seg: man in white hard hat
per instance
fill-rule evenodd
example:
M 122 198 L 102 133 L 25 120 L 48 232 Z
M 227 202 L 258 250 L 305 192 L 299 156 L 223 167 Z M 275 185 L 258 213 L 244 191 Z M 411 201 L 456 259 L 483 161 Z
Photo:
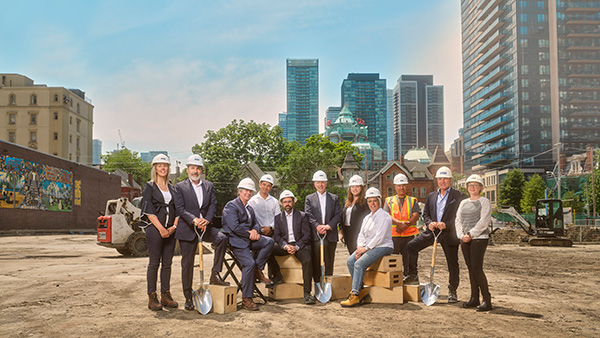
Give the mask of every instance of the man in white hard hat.
M 319 238 L 325 236 L 324 241 L 324 249 L 325 275 L 333 275 L 336 248 L 338 239 L 338 225 L 341 219 L 341 209 L 338 196 L 327 192 L 326 190 L 328 181 L 326 173 L 321 170 L 314 173 L 313 178 L 314 185 L 317 191 L 307 196 L 305 200 L 305 211 L 309 218 L 312 233 L 313 267 L 313 278 L 315 282 L 320 282 L 320 247 Z
M 274 180 L 273 176 L 269 174 L 264 174 L 259 181 L 259 193 L 253 196 L 248 203 L 254 210 L 258 224 L 261 230 L 261 234 L 269 237 L 273 237 L 273 230 L 275 217 L 281 213 L 278 201 L 274 197 L 269 194 L 272 189 L 274 184 Z M 283 280 L 280 274 L 275 274 L 274 271 L 279 271 L 279 266 L 276 267 L 277 262 L 272 254 L 268 261 L 269 275 L 274 285 L 283 282 Z
M 196 251 L 198 247 L 198 239 L 195 229 L 206 232 L 202 240 L 214 243 L 214 258 L 212 271 L 209 283 L 216 285 L 230 285 L 221 278 L 220 273 L 222 269 L 227 242 L 227 237 L 215 227 L 212 222 L 217 209 L 217 201 L 213 183 L 200 178 L 203 168 L 203 159 L 197 154 L 192 154 L 188 159 L 186 165 L 189 179 L 180 182 L 175 186 L 174 197 L 176 209 L 183 221 L 177 228 L 175 238 L 179 240 L 181 251 L 182 284 L 185 300 L 185 310 L 195 310 L 192 299 L 193 269 Z
M 400 173 L 395 176 L 393 181 L 396 195 L 387 197 L 384 204 L 383 210 L 389 213 L 392 218 L 393 225 L 392 228 L 392 237 L 394 244 L 394 254 L 401 253 L 403 262 L 403 272 L 406 277 L 408 270 L 408 261 L 407 245 L 411 240 L 415 238 L 418 233 L 418 229 L 416 225 L 421 213 L 417 198 L 407 195 L 409 181 L 406 175 Z
M 439 233 L 438 241 L 441 245 L 445 254 L 449 272 L 449 286 L 448 303 L 457 303 L 457 295 L 456 291 L 459 285 L 459 274 L 458 249 L 460 242 L 456 235 L 455 226 L 456 213 L 459 205 L 465 196 L 459 191 L 451 188 L 452 182 L 452 171 L 447 167 L 440 167 L 436 173 L 436 178 L 438 190 L 431 193 L 427 197 L 424 209 L 423 216 L 426 228 L 418 237 L 409 242 L 408 246 L 409 264 L 409 268 L 408 275 L 405 279 L 404 284 L 410 285 L 419 284 L 417 265 L 419 252 L 434 243 L 434 236 L 432 232 Z
M 304 300 L 305 304 L 315 304 L 315 298 L 311 295 L 312 279 L 313 274 L 312 269 L 311 246 L 311 232 L 308 218 L 305 213 L 295 209 L 294 206 L 297 200 L 293 193 L 288 190 L 284 190 L 280 196 L 280 202 L 284 209 L 284 212 L 274 218 L 274 238 L 276 243 L 273 254 L 278 256 L 293 255 L 300 261 L 302 265 Z M 280 275 L 279 269 L 275 273 Z
M 241 266 L 242 274 L 242 305 L 249 310 L 258 310 L 258 306 L 254 303 L 253 298 L 254 282 L 255 278 L 267 284 L 271 284 L 271 281 L 265 277 L 262 271 L 273 250 L 273 239 L 266 236 L 261 236 L 260 232 L 260 228 L 257 222 L 254 210 L 248 203 L 253 194 L 256 190 L 254 181 L 249 178 L 243 178 L 238 185 L 238 197 L 228 202 L 223 209 L 223 231 L 229 235 L 229 243 L 232 248 L 234 254 Z M 252 251 L 257 252 L 256 259 L 253 256 Z

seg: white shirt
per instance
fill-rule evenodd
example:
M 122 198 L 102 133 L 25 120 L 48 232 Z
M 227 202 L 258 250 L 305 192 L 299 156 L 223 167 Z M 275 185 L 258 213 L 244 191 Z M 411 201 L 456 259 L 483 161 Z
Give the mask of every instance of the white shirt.
M 322 217 L 321 224 L 325 224 L 326 206 L 326 200 L 327 194 L 326 192 L 322 194 L 320 194 L 317 190 L 317 197 L 318 195 L 321 211 Z
M 172 198 L 170 191 L 163 191 L 159 189 L 161 192 L 162 193 L 165 204 L 169 204 Z M 167 207 L 167 211 L 168 213 L 168 209 Z
M 288 232 L 288 243 L 296 242 L 293 229 L 293 210 L 292 212 L 288 214 L 286 211 L 286 217 Z
M 347 207 L 345 213 L 346 211 L 345 224 L 343 225 L 347 226 L 349 226 L 351 225 L 350 220 L 351 222 L 351 214 L 354 207 L 354 205 Z
M 198 203 L 200 210 L 202 207 L 203 199 L 202 184 L 202 180 L 199 181 L 199 184 L 196 185 L 190 178 L 190 181 L 191 183 L 197 198 Z M 200 218 L 203 218 L 202 215 L 199 215 Z
M 281 213 L 279 205 L 277 200 L 272 196 L 268 195 L 266 199 L 262 197 L 260 193 L 255 195 L 249 200 L 248 204 L 253 208 L 258 224 L 262 227 L 267 227 L 274 228 L 274 221 L 275 217 Z
M 394 246 L 392 238 L 392 220 L 389 214 L 380 208 L 374 213 L 370 213 L 364 218 L 360 232 L 357 239 L 357 246 L 362 247 L 366 247 L 370 249 L 377 247 L 386 247 L 393 248 Z

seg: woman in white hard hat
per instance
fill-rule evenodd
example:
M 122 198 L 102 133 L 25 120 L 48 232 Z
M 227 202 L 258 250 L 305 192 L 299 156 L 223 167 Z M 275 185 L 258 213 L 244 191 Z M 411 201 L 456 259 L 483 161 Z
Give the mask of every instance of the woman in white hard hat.
M 489 238 L 489 226 L 491 219 L 491 205 L 489 200 L 485 197 L 480 196 L 483 188 L 483 179 L 478 175 L 474 174 L 469 177 L 466 182 L 467 188 L 470 198 L 461 201 L 457 213 L 455 224 L 457 237 L 461 239 L 461 247 L 466 264 L 468 268 L 471 288 L 471 296 L 469 301 L 463 304 L 463 308 L 472 308 L 476 307 L 478 311 L 488 311 L 492 309 L 491 301 L 491 297 L 486 276 L 483 270 L 483 261 Z M 484 301 L 480 304 L 479 294 L 480 292 Z
M 349 254 L 353 253 L 357 249 L 356 241 L 361 228 L 362 222 L 365 216 L 370 212 L 366 202 L 364 184 L 362 177 L 358 175 L 353 175 L 349 181 L 349 185 L 348 194 L 341 213 L 342 220 L 340 230 L 340 241 L 346 244 Z
M 162 310 L 163 306 L 173 308 L 178 307 L 178 303 L 173 300 L 170 291 L 170 279 L 173 254 L 176 242 L 174 235 L 178 221 L 173 195 L 173 187 L 169 184 L 170 160 L 165 154 L 159 154 L 154 157 L 152 162 L 151 181 L 145 184 L 142 194 L 142 211 L 150 223 L 145 231 L 149 257 L 149 262 L 147 270 L 147 289 L 149 297 L 148 308 L 154 311 Z M 159 303 L 156 291 L 158 269 L 162 262 L 160 275 L 161 287 L 161 298 Z
M 392 220 L 389 214 L 381 209 L 381 194 L 377 188 L 372 187 L 367 190 L 366 195 L 367 203 L 371 212 L 365 217 L 359 234 L 357 240 L 357 249 L 350 256 L 347 260 L 347 265 L 352 278 L 352 289 L 347 299 L 341 302 L 342 307 L 351 307 L 359 305 L 366 295 L 363 288 L 363 279 L 366 269 L 383 256 L 391 254 L 394 247 L 392 239 Z

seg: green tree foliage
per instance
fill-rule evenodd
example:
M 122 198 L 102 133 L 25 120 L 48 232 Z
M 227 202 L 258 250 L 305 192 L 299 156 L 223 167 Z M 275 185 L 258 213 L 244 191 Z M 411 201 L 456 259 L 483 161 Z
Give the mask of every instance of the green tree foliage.
M 127 148 L 126 148 L 101 156 L 104 162 L 102 169 L 109 172 L 113 172 L 118 169 L 126 172 L 132 174 L 134 179 L 141 185 L 150 180 L 150 175 L 152 167 L 151 163 L 144 163 L 138 155 L 138 153 Z
M 521 201 L 523 189 L 525 182 L 524 175 L 521 171 L 517 169 L 511 170 L 500 184 L 499 188 L 498 197 L 499 205 L 508 206 L 513 206 L 517 211 L 521 212 Z
M 590 215 L 593 216 L 594 204 L 593 206 L 594 197 L 596 202 L 596 213 L 600 213 L 600 171 L 599 167 L 600 159 L 600 148 L 595 153 L 593 162 L 595 166 L 593 170 L 593 180 L 591 175 L 589 177 L 586 202 L 588 206 Z M 592 185 L 594 185 L 594 189 L 592 189 Z
M 535 174 L 524 184 L 522 198 L 520 202 L 521 211 L 527 213 L 531 213 L 538 199 L 543 199 L 545 196 L 546 183 L 544 181 L 538 174 Z
M 584 203 L 581 198 L 580 195 L 576 195 L 575 191 L 569 190 L 562 196 L 563 202 L 563 207 L 571 207 L 573 213 L 579 213 L 583 212 Z
M 456 183 L 454 188 L 455 188 L 460 191 L 463 195 L 468 196 L 469 196 L 469 194 L 465 184 L 460 184 Z M 453 181 L 454 183 L 458 182 L 465 177 L 463 175 L 453 171 L 452 173 L 453 177 Z

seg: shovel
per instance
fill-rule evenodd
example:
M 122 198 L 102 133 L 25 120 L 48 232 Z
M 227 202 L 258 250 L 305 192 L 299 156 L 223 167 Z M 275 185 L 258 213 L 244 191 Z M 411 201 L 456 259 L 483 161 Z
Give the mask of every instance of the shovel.
M 430 282 L 424 285 L 421 293 L 421 297 L 423 302 L 426 306 L 431 306 L 437 301 L 439 293 L 440 286 L 433 283 L 434 269 L 436 260 L 436 256 L 437 248 L 438 238 L 442 231 L 441 229 L 437 236 L 433 231 L 434 239 L 431 268 L 430 278 Z
M 331 283 L 325 283 L 324 280 L 325 271 L 324 254 L 324 241 L 326 234 L 322 238 L 319 234 L 320 244 L 320 256 L 321 270 L 320 283 L 315 283 L 315 296 L 320 303 L 326 303 L 330 300 L 332 296 L 332 292 Z
M 210 312 L 213 304 L 211 292 L 209 289 L 204 289 L 204 279 L 203 256 L 203 251 L 202 238 L 206 231 L 202 231 L 202 235 L 198 234 L 196 227 L 195 229 L 196 233 L 199 239 L 198 245 L 199 255 L 200 281 L 200 288 L 192 291 L 193 295 L 193 302 L 195 307 L 197 311 L 203 315 L 205 315 Z

